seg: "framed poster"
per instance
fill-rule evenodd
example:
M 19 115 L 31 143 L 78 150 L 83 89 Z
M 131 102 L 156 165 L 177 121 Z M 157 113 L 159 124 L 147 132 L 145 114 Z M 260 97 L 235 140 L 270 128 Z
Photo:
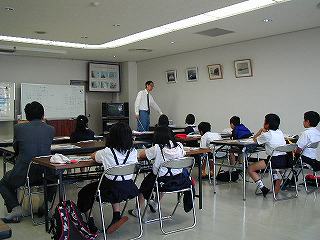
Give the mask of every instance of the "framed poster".
M 187 68 L 186 71 L 186 77 L 188 82 L 194 82 L 198 81 L 198 68 L 196 67 L 189 67 L 191 68 Z
M 120 65 L 115 63 L 115 64 L 92 63 L 89 63 L 89 91 L 106 92 L 120 92 Z
M 208 68 L 209 79 L 212 80 L 219 79 L 223 79 L 222 66 L 221 64 L 212 64 L 207 66 Z
M 235 73 L 236 78 L 247 77 L 251 77 L 253 76 L 252 72 L 251 61 L 250 59 L 244 59 L 242 60 L 236 60 L 234 61 Z
M 177 75 L 177 71 L 175 70 L 168 70 L 167 72 L 166 70 L 166 75 L 167 83 L 176 83 Z

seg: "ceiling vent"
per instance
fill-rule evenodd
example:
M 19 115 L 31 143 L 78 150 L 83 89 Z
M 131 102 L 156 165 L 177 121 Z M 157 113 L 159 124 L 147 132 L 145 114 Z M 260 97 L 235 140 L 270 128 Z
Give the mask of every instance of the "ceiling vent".
M 14 54 L 16 52 L 16 48 L 14 47 L 9 47 L 11 48 L 0 46 L 0 54 Z
M 137 48 L 135 49 L 129 49 L 128 51 L 142 52 L 146 52 L 147 53 L 152 52 L 152 49 L 141 48 Z
M 227 34 L 234 33 L 234 31 L 226 30 L 227 29 L 216 28 L 212 28 L 214 29 L 210 29 L 203 31 L 195 33 L 198 34 L 206 36 L 213 37 L 221 36 Z

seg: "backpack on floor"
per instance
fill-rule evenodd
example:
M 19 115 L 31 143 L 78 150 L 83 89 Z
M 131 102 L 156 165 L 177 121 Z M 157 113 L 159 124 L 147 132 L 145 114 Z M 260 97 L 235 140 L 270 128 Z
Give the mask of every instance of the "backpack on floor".
M 236 182 L 239 178 L 240 172 L 242 171 L 237 170 L 235 171 L 230 172 L 228 171 L 221 171 L 221 172 L 217 174 L 216 179 L 217 180 L 223 182 L 229 182 L 230 180 L 234 182 Z M 230 175 L 231 173 L 231 177 Z
M 93 240 L 97 238 L 97 233 L 91 233 L 87 225 L 83 220 L 80 212 L 77 207 L 73 201 L 67 200 L 69 201 L 60 202 L 55 209 L 54 215 L 52 216 L 50 229 L 49 233 L 53 235 L 51 239 L 58 240 Z

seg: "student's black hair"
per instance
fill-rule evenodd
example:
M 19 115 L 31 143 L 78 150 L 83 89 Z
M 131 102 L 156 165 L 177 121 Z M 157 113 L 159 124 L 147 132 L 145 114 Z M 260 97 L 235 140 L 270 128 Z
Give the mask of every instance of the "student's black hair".
M 151 84 L 153 84 L 153 81 L 148 81 L 146 82 L 145 83 L 145 87 L 146 87 Z
M 36 120 L 41 120 L 43 118 L 44 114 L 44 109 L 42 105 L 38 102 L 34 101 L 30 103 L 29 103 L 26 105 L 24 110 L 26 115 L 26 119 L 29 121 Z
M 309 112 L 305 112 L 304 115 L 304 120 L 308 120 L 310 124 L 311 127 L 316 127 L 318 124 L 320 120 L 320 117 L 318 113 L 314 111 L 307 111 Z
M 186 117 L 185 122 L 186 124 L 193 125 L 195 122 L 195 116 L 192 114 L 188 114 Z
M 238 116 L 234 116 L 230 118 L 230 124 L 233 124 L 235 126 L 240 125 L 241 121 L 240 123 L 240 118 Z
M 204 135 L 206 132 L 210 132 L 211 130 L 211 124 L 208 122 L 201 122 L 198 126 L 199 133 L 201 131 Z
M 163 114 L 159 117 L 158 122 L 158 126 L 163 126 L 168 127 L 169 123 L 169 119 L 168 119 L 167 115 Z
M 172 142 L 174 147 L 178 146 L 173 133 L 171 129 L 167 127 L 163 126 L 159 126 L 154 130 L 153 144 L 159 144 L 162 149 L 165 145 L 166 146 L 169 148 L 171 148 L 170 141 Z
M 280 117 L 277 115 L 272 113 L 265 115 L 265 123 L 269 125 L 269 129 L 272 130 L 277 130 L 279 128 L 280 122 Z
M 83 115 L 79 115 L 76 120 L 76 129 L 74 129 L 78 132 L 84 132 L 88 126 L 88 119 L 87 117 Z
M 130 127 L 127 123 L 122 122 L 118 122 L 111 127 L 109 134 L 109 142 L 108 147 L 113 148 L 122 153 L 124 153 L 133 148 L 133 144 L 132 131 Z

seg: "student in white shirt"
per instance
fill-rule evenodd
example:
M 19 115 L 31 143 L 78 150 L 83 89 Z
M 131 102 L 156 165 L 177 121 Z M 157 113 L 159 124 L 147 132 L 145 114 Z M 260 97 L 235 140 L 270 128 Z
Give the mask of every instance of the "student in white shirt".
M 127 123 L 120 122 L 113 125 L 110 130 L 108 146 L 104 149 L 98 151 L 92 154 L 92 158 L 97 162 L 103 164 L 103 168 L 105 169 L 119 165 L 130 164 L 137 163 L 137 150 L 133 148 L 132 131 Z M 106 175 L 100 188 L 103 202 L 105 201 L 112 204 L 113 212 L 113 219 L 107 230 L 109 234 L 115 231 L 128 220 L 127 216 L 121 217 L 120 210 L 120 202 L 133 198 L 139 194 L 139 191 L 132 179 L 132 175 L 122 176 L 112 176 Z M 93 182 L 82 188 L 78 194 L 78 200 L 77 204 L 80 211 L 85 213 L 91 209 L 95 200 L 95 194 L 97 190 L 98 182 Z M 95 231 L 93 218 L 89 216 L 88 224 L 90 229 Z
M 320 161 L 316 160 L 317 156 L 317 150 L 313 148 L 305 148 L 308 144 L 318 142 L 320 141 L 320 131 L 316 128 L 320 120 L 319 114 L 317 112 L 311 111 L 307 111 L 309 112 L 304 113 L 304 120 L 303 124 L 306 129 L 301 135 L 298 140 L 297 143 L 298 147 L 295 152 L 297 154 L 303 153 L 301 157 L 303 162 L 304 162 L 311 166 L 314 171 L 320 171 Z
M 210 148 L 210 143 L 214 140 L 221 140 L 222 138 L 220 134 L 213 132 L 211 132 L 211 127 L 210 123 L 206 122 L 202 122 L 198 125 L 198 129 L 200 133 L 201 137 L 200 144 L 200 148 Z M 202 162 L 202 178 L 206 178 L 207 177 L 206 170 L 206 166 L 205 162 Z M 210 161 L 210 175 L 213 176 L 213 163 L 214 162 Z
M 256 171 L 264 169 L 268 166 L 268 161 L 269 163 L 273 150 L 277 147 L 282 146 L 286 144 L 282 131 L 278 129 L 280 124 L 280 118 L 275 114 L 270 113 L 265 116 L 264 126 L 254 135 L 253 140 L 259 144 L 259 145 L 264 144 L 266 153 L 268 156 L 266 160 L 262 160 L 257 162 L 253 164 L 248 167 L 248 173 L 255 182 L 262 192 L 264 197 L 265 197 L 270 190 L 266 187 L 264 185 L 259 175 Z M 275 152 L 271 160 L 273 169 L 284 168 L 288 166 L 288 161 L 287 154 L 280 152 Z M 273 176 L 275 187 L 275 191 L 276 193 L 280 191 L 281 181 L 279 178 L 277 173 L 274 173 Z
M 181 158 L 186 154 L 181 143 L 175 141 L 175 139 L 168 127 L 161 126 L 156 128 L 154 135 L 154 141 L 153 139 L 154 146 L 150 148 L 143 150 L 139 155 L 140 160 L 146 159 L 150 160 L 155 159 L 152 168 L 152 172 L 147 175 L 142 182 L 140 188 L 139 202 L 141 207 L 143 207 L 145 199 L 149 199 L 153 189 L 158 171 L 159 175 L 158 181 L 164 183 L 170 180 L 175 179 L 183 179 L 186 177 L 182 174 L 183 169 L 168 169 L 160 166 L 166 161 Z M 154 201 L 149 201 L 151 211 L 154 212 L 157 210 L 157 203 Z M 137 209 L 129 210 L 129 213 L 134 216 L 137 216 Z
M 150 93 L 153 89 L 155 84 L 151 81 L 147 81 L 145 84 L 145 89 L 139 92 L 136 98 L 135 103 L 135 113 L 137 121 L 137 130 L 141 132 L 150 130 L 149 129 L 150 121 L 150 107 L 152 107 L 161 115 L 163 114 L 160 108 L 156 103 Z

